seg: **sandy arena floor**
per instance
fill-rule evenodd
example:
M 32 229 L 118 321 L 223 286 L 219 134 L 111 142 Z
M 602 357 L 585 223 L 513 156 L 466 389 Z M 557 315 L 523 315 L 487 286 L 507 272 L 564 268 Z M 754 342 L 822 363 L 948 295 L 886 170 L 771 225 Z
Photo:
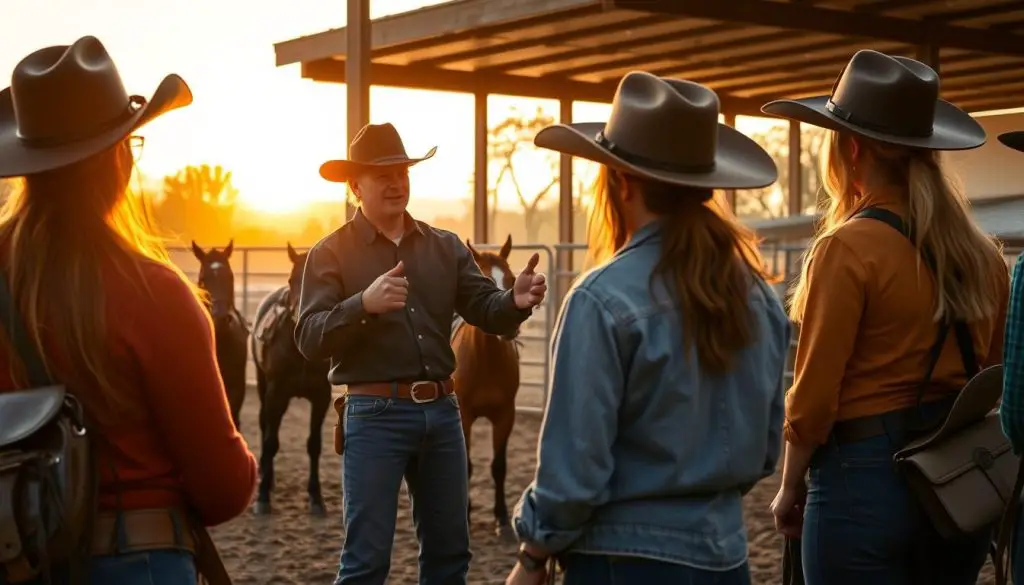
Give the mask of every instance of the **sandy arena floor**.
M 212 531 L 235 585 L 277 584 L 286 585 L 331 584 L 336 571 L 342 537 L 339 462 L 332 449 L 333 410 L 324 423 L 324 452 L 321 458 L 321 477 L 329 516 L 323 520 L 307 516 L 305 486 L 308 467 L 305 446 L 309 407 L 305 401 L 294 400 L 281 428 L 281 449 L 276 460 L 277 487 L 274 496 L 274 516 L 263 519 L 247 514 Z M 471 520 L 474 559 L 469 577 L 471 585 L 501 585 L 514 562 L 514 546 L 501 543 L 491 529 L 492 482 L 490 478 L 490 426 L 485 420 L 475 424 L 473 443 L 474 476 L 471 485 L 474 508 Z M 750 546 L 750 564 L 755 585 L 777 585 L 781 580 L 781 540 L 774 532 L 768 507 L 778 485 L 773 478 L 761 483 L 748 495 L 747 518 Z M 508 503 L 511 508 L 531 478 L 534 468 L 539 416 L 524 414 L 519 416 L 508 453 Z M 413 529 L 407 498 L 404 493 L 400 498 L 399 515 L 392 557 L 391 585 L 416 584 L 418 547 Z M 256 424 L 258 401 L 254 393 L 249 393 L 243 411 L 243 429 L 251 447 L 258 456 L 259 440 Z M 979 583 L 995 583 L 989 565 Z

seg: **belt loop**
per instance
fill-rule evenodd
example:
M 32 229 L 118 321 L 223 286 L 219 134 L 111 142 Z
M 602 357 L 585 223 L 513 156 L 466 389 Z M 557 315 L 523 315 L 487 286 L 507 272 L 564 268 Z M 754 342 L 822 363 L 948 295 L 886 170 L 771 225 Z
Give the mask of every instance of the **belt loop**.
M 115 528 L 113 537 L 114 539 L 114 550 L 115 554 L 122 554 L 128 550 L 128 540 L 126 526 L 123 509 L 118 508 L 115 514 Z
M 172 528 L 174 536 L 174 543 L 177 548 L 184 548 L 184 541 L 181 516 L 178 509 L 173 508 L 169 510 L 170 517 L 172 524 Z

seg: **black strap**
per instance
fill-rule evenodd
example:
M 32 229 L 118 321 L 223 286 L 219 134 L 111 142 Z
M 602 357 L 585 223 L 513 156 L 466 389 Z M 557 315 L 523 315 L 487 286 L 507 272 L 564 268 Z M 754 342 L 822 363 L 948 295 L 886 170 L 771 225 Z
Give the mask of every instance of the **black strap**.
M 29 384 L 31 388 L 50 386 L 53 382 L 34 344 L 27 334 L 21 315 L 17 310 L 5 275 L 0 270 L 0 319 L 14 350 L 18 353 L 25 366 Z
M 969 328 L 966 322 L 958 320 L 953 325 L 961 357 L 968 379 L 973 378 L 980 370 Z M 942 352 L 950 326 L 948 319 L 940 325 L 935 342 L 929 351 L 929 361 L 925 376 L 918 389 L 915 405 L 920 406 L 924 392 L 929 384 Z M 897 214 L 886 209 L 871 207 L 858 212 L 854 217 L 873 219 L 885 223 L 903 235 L 916 247 L 912 230 Z M 934 258 L 927 250 L 922 250 L 921 253 L 932 272 L 938 279 Z

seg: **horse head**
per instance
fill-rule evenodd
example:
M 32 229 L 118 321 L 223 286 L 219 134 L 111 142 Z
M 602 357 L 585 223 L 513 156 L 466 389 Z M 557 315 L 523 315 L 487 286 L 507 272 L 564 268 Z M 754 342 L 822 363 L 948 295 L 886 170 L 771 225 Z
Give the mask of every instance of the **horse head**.
M 510 233 L 505 242 L 497 253 L 486 251 L 477 251 L 467 238 L 466 243 L 482 273 L 491 279 L 500 290 L 508 290 L 513 288 L 516 278 L 508 263 L 508 257 L 512 248 L 512 241 Z M 517 330 L 515 336 L 520 332 Z
M 192 240 L 193 253 L 200 263 L 198 281 L 197 285 L 209 295 L 208 305 L 212 316 L 215 322 L 234 317 L 235 310 L 235 299 L 234 276 L 229 261 L 231 255 L 233 251 L 233 239 L 221 251 L 215 248 L 205 251 Z
M 296 315 L 301 288 L 303 271 L 308 252 L 298 253 L 289 242 L 287 245 L 287 250 L 292 266 L 288 280 L 288 292 L 286 304 L 289 314 Z

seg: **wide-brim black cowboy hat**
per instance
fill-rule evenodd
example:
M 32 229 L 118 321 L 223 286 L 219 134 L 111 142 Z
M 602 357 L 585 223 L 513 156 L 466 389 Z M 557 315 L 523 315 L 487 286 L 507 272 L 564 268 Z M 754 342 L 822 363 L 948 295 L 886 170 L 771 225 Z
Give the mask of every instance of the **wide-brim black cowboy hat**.
M 847 131 L 890 144 L 933 150 L 966 150 L 982 146 L 986 141 L 986 134 L 982 126 L 970 115 L 953 104 L 938 97 L 939 85 L 938 74 L 924 63 L 904 57 L 887 55 L 871 50 L 861 50 L 855 54 L 837 78 L 832 94 L 799 99 L 782 99 L 767 103 L 760 109 L 765 113 L 835 131 Z M 915 118 L 929 116 L 919 123 Z
M 769 186 L 777 180 L 778 171 L 773 159 L 760 145 L 742 133 L 718 121 L 720 103 L 716 94 L 708 88 L 690 81 L 663 78 L 644 72 L 632 72 L 622 78 L 613 100 L 612 113 L 608 122 L 591 122 L 552 125 L 541 130 L 533 139 L 536 146 L 589 160 L 627 173 L 661 182 L 689 187 L 715 189 L 752 189 Z
M 24 176 L 52 170 L 79 162 L 115 146 L 136 130 L 165 113 L 192 103 L 192 93 L 183 79 L 175 74 L 165 76 L 150 98 L 125 93 L 115 66 L 100 41 L 88 35 L 67 46 L 51 46 L 36 51 L 26 57 L 16 66 L 11 86 L 0 92 L 0 177 Z M 106 84 L 111 96 L 120 91 L 124 97 L 122 114 L 107 122 L 87 129 L 83 134 L 60 133 L 45 137 L 27 137 L 26 120 L 16 115 L 16 102 L 22 111 L 50 109 L 36 115 L 59 119 L 62 108 L 86 108 L 81 90 L 84 84 Z
M 332 182 L 346 182 L 363 171 L 372 168 L 403 166 L 410 167 L 434 156 L 438 147 L 432 147 L 422 157 L 410 158 L 407 154 L 400 135 L 391 123 L 384 124 L 369 124 L 363 127 L 354 138 L 349 148 L 350 159 L 346 160 L 342 159 L 330 160 L 321 165 L 319 171 L 322 178 Z
M 1008 147 L 1024 153 L 1024 131 L 1012 131 L 1010 132 L 1004 133 L 998 136 L 998 140 L 1003 144 Z

